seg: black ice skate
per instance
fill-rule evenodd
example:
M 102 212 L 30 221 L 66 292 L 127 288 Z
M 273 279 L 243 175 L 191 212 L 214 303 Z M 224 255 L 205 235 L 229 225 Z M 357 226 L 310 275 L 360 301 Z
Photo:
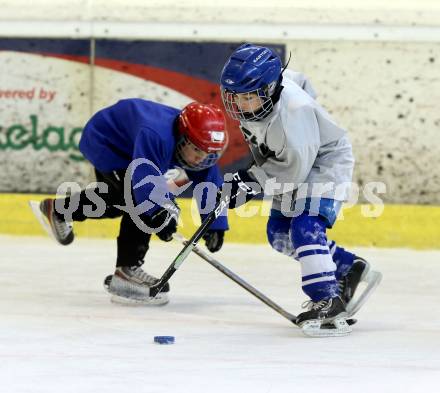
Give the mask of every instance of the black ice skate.
M 354 315 L 361 307 L 379 284 L 382 278 L 382 273 L 370 270 L 370 264 L 365 260 L 361 258 L 355 259 L 353 264 L 347 275 L 343 277 L 338 281 L 339 293 L 343 301 L 345 302 L 347 311 L 349 316 Z M 361 282 L 365 282 L 367 287 L 361 292 L 358 288 Z
M 338 296 L 329 299 L 316 302 L 308 301 L 303 304 L 303 308 L 307 308 L 307 310 L 297 316 L 296 323 L 302 330 L 305 335 L 313 337 L 343 336 L 349 334 L 352 330 L 346 320 L 347 314 L 345 305 L 341 298 Z
M 50 236 L 54 238 L 60 245 L 68 245 L 73 242 L 74 238 L 73 228 L 71 223 L 60 218 L 56 215 L 54 210 L 55 200 L 53 199 L 46 199 L 40 202 L 34 201 L 30 201 L 29 204 L 33 212 L 42 226 Z
M 114 274 L 107 276 L 104 282 L 104 287 L 111 295 L 111 301 L 116 303 L 140 305 L 163 305 L 169 302 L 168 294 L 169 290 L 169 285 L 167 282 L 163 289 L 154 297 L 150 296 L 150 287 L 160 281 L 155 277 L 150 275 L 143 270 L 139 264 L 131 267 L 117 267 Z

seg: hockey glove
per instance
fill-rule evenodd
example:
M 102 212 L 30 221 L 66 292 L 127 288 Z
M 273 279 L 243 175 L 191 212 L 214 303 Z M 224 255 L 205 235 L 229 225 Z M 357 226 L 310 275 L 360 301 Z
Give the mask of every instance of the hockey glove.
M 203 237 L 204 241 L 205 239 L 205 244 L 209 251 L 214 253 L 220 250 L 223 244 L 224 238 L 224 230 L 208 230 Z
M 152 229 L 161 228 L 156 234 L 162 241 L 168 242 L 172 240 L 173 235 L 177 230 L 177 226 L 178 218 L 180 213 L 180 209 L 175 202 L 171 202 L 167 206 L 163 207 L 156 211 L 153 215 L 149 217 L 148 224 Z
M 262 191 L 260 184 L 253 178 L 247 170 L 241 169 L 234 173 L 227 173 L 224 177 L 224 182 L 218 193 L 217 200 L 224 199 L 228 196 L 230 197 L 229 205 L 229 209 L 234 209 L 248 202 Z

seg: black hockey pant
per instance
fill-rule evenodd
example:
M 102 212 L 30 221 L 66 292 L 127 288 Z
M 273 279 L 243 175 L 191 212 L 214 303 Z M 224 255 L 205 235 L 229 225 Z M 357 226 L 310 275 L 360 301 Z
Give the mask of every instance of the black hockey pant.
M 72 221 L 83 221 L 87 219 L 91 219 L 113 218 L 122 217 L 120 225 L 119 235 L 117 238 L 117 257 L 116 266 L 132 266 L 137 264 L 144 259 L 146 252 L 148 251 L 151 234 L 146 233 L 139 229 L 131 219 L 129 214 L 113 206 L 116 205 L 125 205 L 123 188 L 124 182 L 125 170 L 114 171 L 111 173 L 102 173 L 95 169 L 97 183 L 102 182 L 108 185 L 108 193 L 102 192 L 97 187 L 92 191 L 105 201 L 105 213 L 97 217 L 92 217 L 84 215 L 84 206 L 89 206 L 93 204 L 86 195 L 86 191 L 82 190 L 79 196 L 79 206 L 72 214 Z M 72 196 L 65 198 L 64 204 L 66 210 L 71 202 Z

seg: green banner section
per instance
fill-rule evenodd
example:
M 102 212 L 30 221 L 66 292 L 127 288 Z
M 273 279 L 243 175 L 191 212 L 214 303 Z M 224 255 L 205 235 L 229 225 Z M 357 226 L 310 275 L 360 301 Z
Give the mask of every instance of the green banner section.
M 36 151 L 43 150 L 47 150 L 51 152 L 60 152 L 58 151 L 69 152 L 68 157 L 75 161 L 85 161 L 79 150 L 78 145 L 82 130 L 82 127 L 78 127 L 68 128 L 61 125 L 51 125 L 41 126 L 38 115 L 31 114 L 28 121 L 8 126 L 0 123 L 0 150 L 10 150 L 19 151 L 29 147 Z

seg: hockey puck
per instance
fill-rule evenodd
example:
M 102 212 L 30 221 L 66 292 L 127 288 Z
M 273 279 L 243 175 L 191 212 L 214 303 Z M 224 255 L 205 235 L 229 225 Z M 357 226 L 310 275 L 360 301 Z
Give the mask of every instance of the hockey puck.
M 111 281 L 113 277 L 113 275 L 108 275 L 105 279 L 103 284 L 105 289 L 108 291 Z
M 154 338 L 154 342 L 160 344 L 174 344 L 175 340 L 175 337 L 173 336 L 155 336 Z

